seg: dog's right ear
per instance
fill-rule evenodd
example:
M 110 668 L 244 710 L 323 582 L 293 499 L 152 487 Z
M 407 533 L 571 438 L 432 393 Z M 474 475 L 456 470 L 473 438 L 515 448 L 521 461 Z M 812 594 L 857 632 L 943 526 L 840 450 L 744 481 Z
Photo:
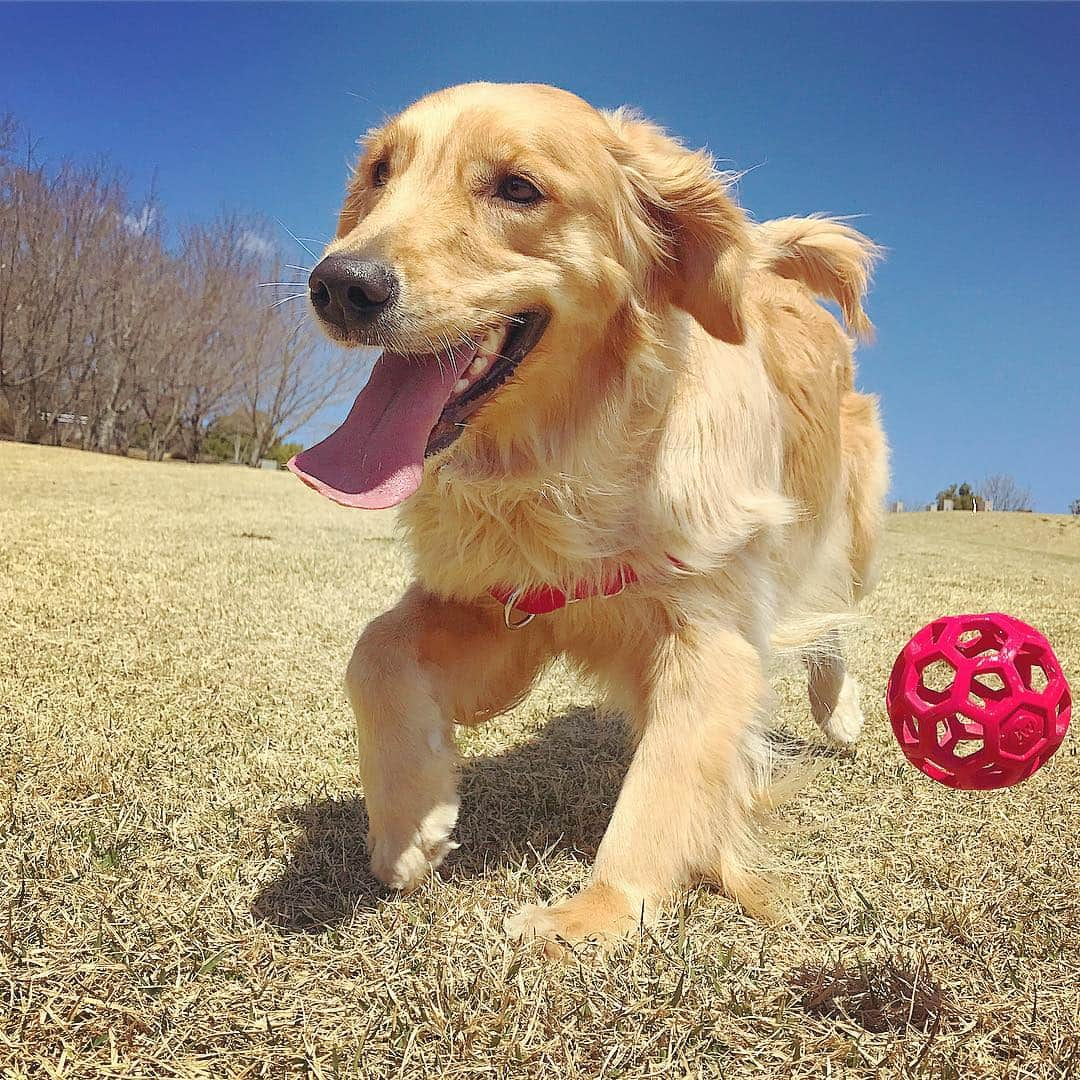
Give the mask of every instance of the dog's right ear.
M 705 151 L 690 151 L 658 127 L 625 108 L 603 114 L 617 137 L 610 147 L 632 189 L 638 216 L 649 230 L 644 238 L 652 264 L 652 275 L 672 303 L 690 313 L 707 332 L 724 341 L 740 344 L 746 339 L 741 292 L 752 249 L 750 226 L 745 214 L 729 196 L 725 177 L 716 170 L 710 157 Z

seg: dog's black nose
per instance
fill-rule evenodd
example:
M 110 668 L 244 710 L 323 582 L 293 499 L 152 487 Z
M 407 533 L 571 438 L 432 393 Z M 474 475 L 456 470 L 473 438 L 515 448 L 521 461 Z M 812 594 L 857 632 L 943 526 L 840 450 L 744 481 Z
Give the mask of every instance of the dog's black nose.
M 369 323 L 393 305 L 398 293 L 398 279 L 392 268 L 379 262 L 336 255 L 332 255 L 323 259 L 314 269 L 309 280 L 311 302 L 319 316 L 329 322 L 344 329 Z

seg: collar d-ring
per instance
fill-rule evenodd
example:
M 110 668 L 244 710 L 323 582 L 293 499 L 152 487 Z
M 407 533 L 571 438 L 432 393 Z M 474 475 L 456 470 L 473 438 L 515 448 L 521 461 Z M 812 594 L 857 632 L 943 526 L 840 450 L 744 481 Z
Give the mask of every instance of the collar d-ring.
M 515 605 L 525 590 L 519 587 L 511 592 L 505 601 L 503 609 L 504 623 L 507 628 L 513 630 L 524 628 L 536 617 L 534 613 L 524 613 L 522 618 L 515 621 Z

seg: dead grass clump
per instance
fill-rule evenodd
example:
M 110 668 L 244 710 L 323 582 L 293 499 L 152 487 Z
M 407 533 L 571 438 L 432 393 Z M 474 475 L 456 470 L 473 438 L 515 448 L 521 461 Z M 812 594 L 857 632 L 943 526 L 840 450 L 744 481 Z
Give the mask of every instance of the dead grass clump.
M 936 1032 L 955 1011 L 944 991 L 930 974 L 924 960 L 913 965 L 892 957 L 884 957 L 873 961 L 859 960 L 853 968 L 838 961 L 834 966 L 804 966 L 796 972 L 792 984 L 800 992 L 799 1005 L 809 1014 L 830 1019 L 846 1020 L 873 1034 L 913 1030 L 921 1033 Z

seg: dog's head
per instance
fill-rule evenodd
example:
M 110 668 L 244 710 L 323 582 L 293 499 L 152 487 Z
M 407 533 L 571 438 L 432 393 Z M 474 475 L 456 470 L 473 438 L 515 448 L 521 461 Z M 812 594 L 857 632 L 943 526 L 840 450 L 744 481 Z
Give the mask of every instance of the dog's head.
M 328 335 L 344 345 L 381 347 L 384 352 L 344 426 L 295 462 L 293 469 L 325 494 L 348 505 L 374 507 L 398 504 L 419 486 L 425 458 L 448 450 L 461 438 L 491 438 L 554 413 L 568 398 L 591 392 L 615 353 L 608 342 L 639 318 L 673 304 L 691 313 L 711 335 L 736 343 L 744 337 L 738 290 L 749 245 L 747 224 L 706 155 L 687 151 L 657 128 L 623 111 L 604 115 L 568 92 L 545 86 L 468 84 L 430 95 L 366 136 L 332 242 L 310 278 L 311 304 Z

